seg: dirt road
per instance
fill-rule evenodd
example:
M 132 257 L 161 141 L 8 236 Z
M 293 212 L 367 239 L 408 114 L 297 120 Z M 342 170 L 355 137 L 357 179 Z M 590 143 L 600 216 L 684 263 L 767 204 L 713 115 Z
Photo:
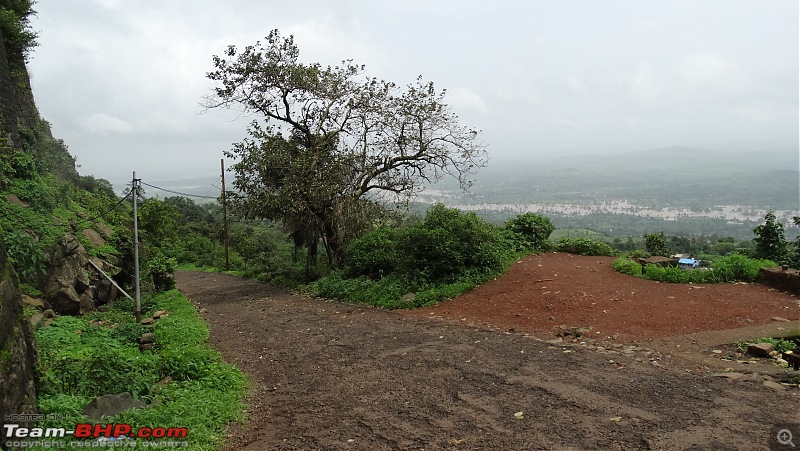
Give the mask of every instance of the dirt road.
M 769 449 L 777 425 L 800 422 L 800 390 L 765 386 L 764 377 L 750 374 L 738 380 L 714 376 L 675 356 L 623 343 L 556 342 L 548 334 L 529 335 L 456 320 L 435 319 L 303 297 L 250 281 L 219 274 L 182 272 L 177 275 L 178 286 L 200 309 L 210 325 L 212 342 L 229 362 L 237 364 L 252 380 L 248 421 L 231 432 L 228 449 L 260 450 L 279 449 L 464 449 Z

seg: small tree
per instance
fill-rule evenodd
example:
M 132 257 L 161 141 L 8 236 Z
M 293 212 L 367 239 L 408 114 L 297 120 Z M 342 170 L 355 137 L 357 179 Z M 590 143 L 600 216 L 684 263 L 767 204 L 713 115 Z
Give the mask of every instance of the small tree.
M 655 233 L 644 234 L 644 240 L 646 249 L 651 255 L 668 256 L 669 252 L 667 248 L 667 240 L 665 236 L 663 231 Z
M 765 223 L 754 228 L 753 231 L 757 236 L 752 240 L 755 242 L 755 256 L 759 258 L 771 260 L 779 263 L 784 261 L 787 255 L 787 244 L 784 233 L 784 224 L 778 221 L 772 209 L 765 214 Z

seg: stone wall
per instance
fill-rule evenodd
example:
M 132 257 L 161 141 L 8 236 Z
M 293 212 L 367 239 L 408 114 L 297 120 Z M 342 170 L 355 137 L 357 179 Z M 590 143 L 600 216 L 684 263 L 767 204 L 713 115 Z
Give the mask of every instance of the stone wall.
M 776 267 L 772 268 L 761 268 L 761 276 L 764 283 L 789 292 L 797 294 L 800 294 L 800 271 L 795 269 L 784 269 L 781 267 Z
M 0 419 L 4 419 L 5 415 L 36 412 L 36 370 L 37 354 L 34 344 L 34 336 L 30 323 L 23 315 L 22 302 L 18 286 L 16 273 L 7 258 L 5 245 L 0 241 Z M 4 446 L 5 440 L 1 440 L 0 447 Z

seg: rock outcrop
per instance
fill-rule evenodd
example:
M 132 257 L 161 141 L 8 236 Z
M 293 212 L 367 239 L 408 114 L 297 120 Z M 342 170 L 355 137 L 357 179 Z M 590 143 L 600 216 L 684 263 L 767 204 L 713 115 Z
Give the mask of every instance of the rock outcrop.
M 117 294 L 117 289 L 100 274 L 94 274 L 90 280 L 89 265 L 89 259 L 98 267 L 112 277 L 119 273 L 120 269 L 110 263 L 96 257 L 90 257 L 86 250 L 73 234 L 67 234 L 47 251 L 46 259 L 47 269 L 45 278 L 41 283 L 41 290 L 44 294 L 44 300 L 58 313 L 62 314 L 75 315 L 91 311 L 97 306 L 113 301 Z
M 4 418 L 8 415 L 36 413 L 36 393 L 37 382 L 35 369 L 38 358 L 34 343 L 34 336 L 30 323 L 23 315 L 22 303 L 16 273 L 7 258 L 5 245 L 0 242 L 0 418 Z M 30 422 L 20 421 L 16 424 L 30 425 Z

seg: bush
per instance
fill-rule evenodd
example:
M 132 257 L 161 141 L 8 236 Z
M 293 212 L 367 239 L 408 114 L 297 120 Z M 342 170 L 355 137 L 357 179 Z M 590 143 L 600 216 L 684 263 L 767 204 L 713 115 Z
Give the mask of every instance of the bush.
M 174 272 L 177 265 L 177 259 L 158 254 L 153 256 L 148 260 L 147 267 L 147 272 L 152 279 L 155 290 L 159 292 L 168 291 L 175 288 L 175 283 Z
M 612 269 L 618 272 L 638 277 L 641 277 L 642 273 L 642 268 L 640 264 L 634 261 L 627 258 L 618 258 L 612 265 Z
M 543 216 L 532 213 L 527 213 L 516 216 L 516 218 L 510 220 L 505 224 L 505 228 L 513 234 L 518 250 L 523 250 L 538 249 L 542 248 L 549 237 L 555 229 L 554 225 L 548 217 Z
M 374 279 L 378 279 L 395 271 L 398 263 L 397 252 L 397 231 L 392 229 L 379 228 L 356 240 L 348 247 L 345 271 L 346 276 L 351 277 L 365 276 Z
M 449 209 L 438 203 L 429 209 L 423 222 L 406 227 L 399 233 L 397 251 L 399 268 L 402 273 L 423 283 L 434 282 L 451 283 L 461 278 L 501 270 L 506 262 L 514 255 L 511 245 L 505 238 L 498 227 L 487 223 L 473 212 L 463 213 L 456 209 Z
M 563 238 L 556 244 L 556 249 L 560 252 L 565 252 L 582 255 L 599 256 L 613 256 L 614 252 L 610 245 L 602 241 L 584 238 Z

